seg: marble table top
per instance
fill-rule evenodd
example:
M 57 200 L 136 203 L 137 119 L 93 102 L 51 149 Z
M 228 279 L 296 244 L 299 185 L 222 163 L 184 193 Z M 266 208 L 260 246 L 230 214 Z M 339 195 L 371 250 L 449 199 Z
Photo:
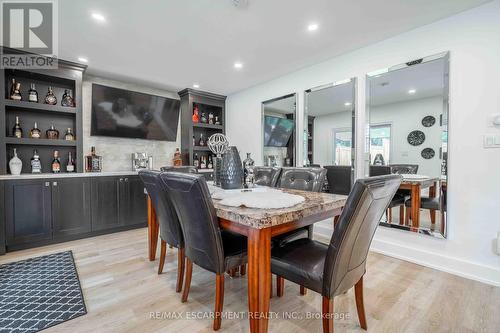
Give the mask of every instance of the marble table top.
M 412 185 L 430 186 L 435 182 L 439 181 L 440 179 L 439 177 L 435 177 L 417 178 L 405 178 L 403 174 L 403 178 L 401 184 Z
M 233 207 L 221 205 L 219 200 L 213 198 L 213 203 L 216 209 L 217 216 L 221 218 L 245 225 L 254 228 L 261 229 L 298 220 L 302 218 L 327 211 L 331 211 L 343 207 L 348 196 L 287 189 L 282 189 L 282 192 L 303 196 L 305 201 L 294 206 L 286 208 L 269 209 L 265 209 L 241 207 Z

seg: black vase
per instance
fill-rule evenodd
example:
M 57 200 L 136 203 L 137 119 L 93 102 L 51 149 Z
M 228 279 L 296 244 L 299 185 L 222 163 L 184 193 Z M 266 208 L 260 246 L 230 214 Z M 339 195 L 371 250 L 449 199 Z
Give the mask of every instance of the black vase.
M 243 180 L 243 172 L 242 163 L 237 149 L 235 146 L 231 146 L 224 154 L 222 158 L 222 167 L 220 173 L 220 180 L 221 188 L 226 189 L 237 189 L 242 188 Z

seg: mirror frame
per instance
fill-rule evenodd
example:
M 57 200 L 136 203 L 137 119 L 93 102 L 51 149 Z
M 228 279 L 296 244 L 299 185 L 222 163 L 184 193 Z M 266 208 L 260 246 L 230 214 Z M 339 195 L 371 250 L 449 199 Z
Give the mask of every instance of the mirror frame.
M 364 168 L 364 176 L 369 178 L 370 156 L 370 101 L 371 97 L 370 84 L 370 78 L 383 74 L 399 70 L 410 67 L 414 65 L 441 59 L 445 59 L 445 65 L 443 79 L 443 107 L 442 112 L 447 114 L 447 132 L 449 133 L 450 110 L 449 103 L 449 82 L 450 60 L 450 52 L 446 51 L 440 53 L 412 60 L 396 65 L 367 73 L 365 78 L 366 84 L 365 129 L 364 160 L 363 166 Z M 445 223 L 442 232 L 422 229 L 415 230 L 409 226 L 405 226 L 380 222 L 381 226 L 399 230 L 409 231 L 417 234 L 428 235 L 440 239 L 446 239 L 448 235 L 448 228 L 449 214 L 448 210 L 444 213 L 445 217 Z M 450 137 L 448 133 L 447 137 L 446 180 L 448 188 L 449 182 L 449 155 Z M 441 154 L 443 145 L 441 143 L 440 152 Z

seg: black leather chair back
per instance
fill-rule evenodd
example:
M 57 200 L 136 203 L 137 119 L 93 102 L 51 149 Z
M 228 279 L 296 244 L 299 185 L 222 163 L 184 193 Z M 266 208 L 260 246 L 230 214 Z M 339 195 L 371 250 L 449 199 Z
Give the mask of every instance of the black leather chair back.
M 177 215 L 173 207 L 167 192 L 165 190 L 161 179 L 160 178 L 160 172 L 151 170 L 140 170 L 139 175 L 152 201 L 156 214 L 159 225 L 160 238 L 170 245 L 179 248 L 184 247 L 184 239 Z
M 293 189 L 317 192 L 320 192 L 323 187 L 326 177 L 326 169 L 320 168 L 305 168 L 289 167 L 287 168 L 282 168 L 281 174 L 278 187 L 282 188 Z
M 194 263 L 199 266 L 217 274 L 224 272 L 224 254 L 218 220 L 206 182 L 202 175 L 188 174 L 173 172 L 166 172 L 161 174 L 161 178 L 168 192 L 179 219 L 182 229 L 185 241 L 185 252 L 187 257 Z
M 353 170 L 351 166 L 326 166 L 324 167 L 327 171 L 327 178 L 329 185 L 329 192 L 335 194 L 345 195 L 349 195 L 352 187 Z
M 348 198 L 331 239 L 325 262 L 323 280 L 323 296 L 331 298 L 344 292 L 356 284 L 366 271 L 366 261 L 369 248 L 379 222 L 393 197 L 401 182 L 401 175 L 388 175 L 357 180 Z
M 198 173 L 198 169 L 196 167 L 192 166 L 165 166 L 160 168 L 160 170 L 163 172 L 169 172 L 174 171 L 172 172 L 191 173 Z
M 275 167 L 256 166 L 253 168 L 254 174 L 254 183 L 258 185 L 273 187 L 276 187 L 281 172 L 281 168 Z
M 391 164 L 390 166 L 392 175 L 393 174 L 417 174 L 419 166 L 420 165 L 412 164 Z
M 385 175 L 389 175 L 393 172 L 391 172 L 391 167 L 389 166 L 384 166 L 370 165 L 369 172 L 370 177 Z

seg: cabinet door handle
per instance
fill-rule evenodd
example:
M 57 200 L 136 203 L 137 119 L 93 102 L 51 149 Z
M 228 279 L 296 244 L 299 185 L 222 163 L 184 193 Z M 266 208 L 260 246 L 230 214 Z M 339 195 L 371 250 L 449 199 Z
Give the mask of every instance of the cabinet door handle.
M 50 186 L 50 182 L 45 182 L 45 187 L 49 187 Z
M 120 178 L 119 181 L 122 182 L 123 182 L 123 178 Z
M 125 182 L 128 182 L 129 179 L 127 178 L 125 178 Z
M 59 184 L 57 182 L 52 182 L 54 183 L 51 185 L 56 186 Z

